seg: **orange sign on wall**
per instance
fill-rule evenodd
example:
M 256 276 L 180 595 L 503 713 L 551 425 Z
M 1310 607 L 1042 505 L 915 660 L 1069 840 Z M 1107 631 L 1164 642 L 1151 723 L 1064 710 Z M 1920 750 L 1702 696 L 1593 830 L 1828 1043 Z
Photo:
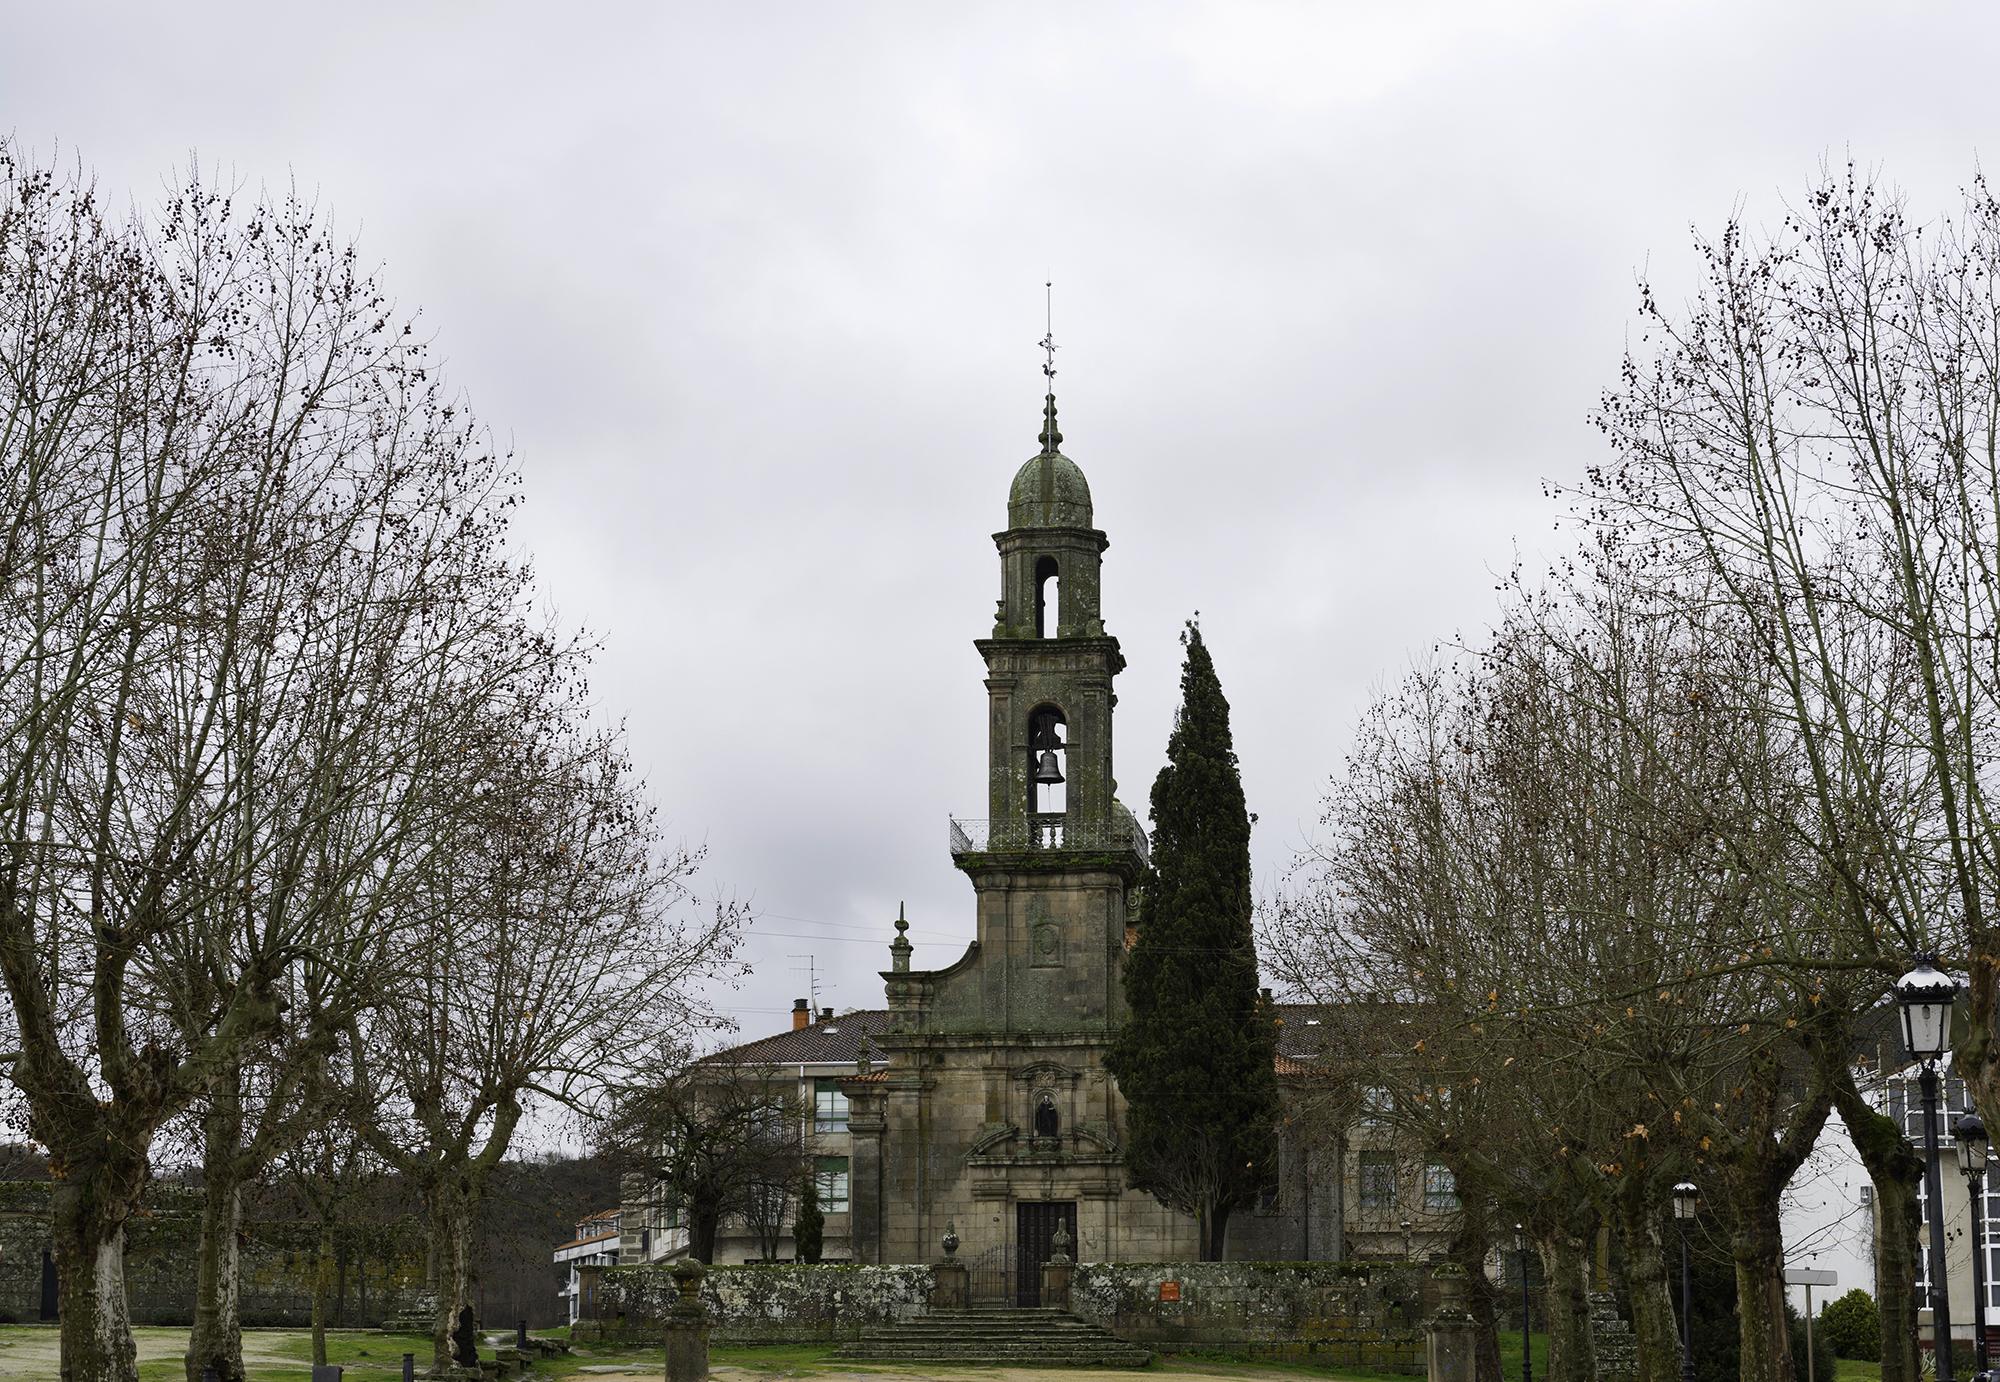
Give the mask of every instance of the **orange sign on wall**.
M 1181 1284 L 1176 1280 L 1168 1280 L 1161 1283 L 1159 1287 L 1159 1299 L 1163 1302 L 1178 1302 L 1181 1298 Z

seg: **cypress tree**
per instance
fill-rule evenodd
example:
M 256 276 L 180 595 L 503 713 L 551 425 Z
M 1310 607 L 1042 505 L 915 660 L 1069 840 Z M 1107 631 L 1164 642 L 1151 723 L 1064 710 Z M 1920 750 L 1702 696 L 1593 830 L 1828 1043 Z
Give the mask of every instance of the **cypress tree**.
M 1126 1165 L 1131 1184 L 1198 1220 L 1202 1260 L 1220 1260 L 1231 1211 L 1250 1204 L 1274 1174 L 1279 1100 L 1274 1067 L 1277 1030 L 1260 996 L 1252 926 L 1250 827 L 1222 688 L 1197 624 L 1190 620 L 1183 635 L 1182 701 L 1168 745 L 1167 762 L 1152 787 L 1152 865 L 1141 900 L 1139 933 L 1123 969 L 1128 1012 L 1106 1060 L 1128 1102 L 1125 1132 Z
M 795 1258 L 798 1262 L 816 1264 L 822 1259 L 824 1216 L 819 1203 L 816 1176 L 810 1166 L 803 1175 L 798 1197 L 798 1204 L 793 1229 L 795 1248 Z

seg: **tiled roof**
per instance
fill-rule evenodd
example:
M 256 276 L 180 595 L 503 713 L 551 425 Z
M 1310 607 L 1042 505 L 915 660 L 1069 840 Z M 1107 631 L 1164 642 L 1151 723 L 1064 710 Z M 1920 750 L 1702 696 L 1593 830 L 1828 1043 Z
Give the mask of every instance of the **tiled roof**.
M 1398 1023 L 1397 1005 L 1376 1000 L 1324 1005 L 1283 1003 L 1274 1005 L 1278 1025 L 1279 1073 L 1303 1074 L 1312 1063 L 1328 1055 L 1360 1055 L 1382 1047 Z
M 796 1065 L 801 1064 L 853 1064 L 864 1052 L 878 1065 L 885 1057 L 871 1039 L 889 1030 L 890 1014 L 886 1009 L 850 1011 L 796 1030 L 787 1030 L 705 1056 L 703 1063 Z
M 620 1235 L 614 1231 L 587 1237 L 580 1237 L 559 1245 L 553 1251 L 560 1252 L 573 1248 L 594 1243 L 618 1239 Z

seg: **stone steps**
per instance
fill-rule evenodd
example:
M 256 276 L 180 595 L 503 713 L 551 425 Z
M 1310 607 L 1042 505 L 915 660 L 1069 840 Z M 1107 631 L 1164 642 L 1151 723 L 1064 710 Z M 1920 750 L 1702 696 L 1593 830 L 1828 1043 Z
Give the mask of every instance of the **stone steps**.
M 841 1359 L 906 1362 L 946 1362 L 962 1364 L 1002 1364 L 1033 1367 L 1144 1367 L 1151 1359 L 1150 1351 L 1124 1341 L 1097 1326 L 1065 1312 L 1047 1309 L 978 1309 L 912 1318 L 897 1325 L 865 1329 L 858 1340 L 837 1351 Z

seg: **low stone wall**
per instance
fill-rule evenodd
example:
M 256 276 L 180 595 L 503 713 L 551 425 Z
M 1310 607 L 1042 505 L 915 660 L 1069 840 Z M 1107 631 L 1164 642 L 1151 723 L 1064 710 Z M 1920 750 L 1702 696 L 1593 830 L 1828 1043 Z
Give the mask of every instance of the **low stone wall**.
M 818 1342 L 856 1338 L 863 1328 L 890 1324 L 928 1312 L 933 1282 L 933 1269 L 927 1265 L 885 1266 L 776 1264 L 711 1268 L 703 1279 L 702 1296 L 710 1311 L 717 1343 Z M 677 1292 L 670 1272 L 664 1264 L 606 1268 L 601 1279 L 599 1328 L 607 1334 L 654 1333 Z
M 1426 1282 L 1421 1271 L 1406 1265 L 1371 1263 L 1240 1263 L 1078 1264 L 1072 1283 L 1071 1309 L 1126 1339 L 1156 1347 L 1220 1348 L 1261 1357 L 1298 1358 L 1413 1374 L 1424 1371 L 1422 1319 L 1426 1308 Z
M 143 1207 L 127 1224 L 125 1268 L 129 1306 L 135 1323 L 186 1325 L 192 1316 L 200 1202 L 196 1194 L 173 1186 L 151 1186 Z M 422 1225 L 412 1218 L 389 1223 L 344 1225 L 338 1239 L 341 1256 L 334 1324 L 371 1327 L 409 1305 L 422 1288 L 425 1261 Z M 317 1249 L 315 1228 L 307 1224 L 252 1221 L 244 1223 L 240 1308 L 245 1325 L 304 1325 L 310 1322 L 311 1284 Z M 48 1243 L 49 1185 L 45 1182 L 0 1182 L 0 1323 L 32 1322 L 40 1318 L 43 1255 Z

